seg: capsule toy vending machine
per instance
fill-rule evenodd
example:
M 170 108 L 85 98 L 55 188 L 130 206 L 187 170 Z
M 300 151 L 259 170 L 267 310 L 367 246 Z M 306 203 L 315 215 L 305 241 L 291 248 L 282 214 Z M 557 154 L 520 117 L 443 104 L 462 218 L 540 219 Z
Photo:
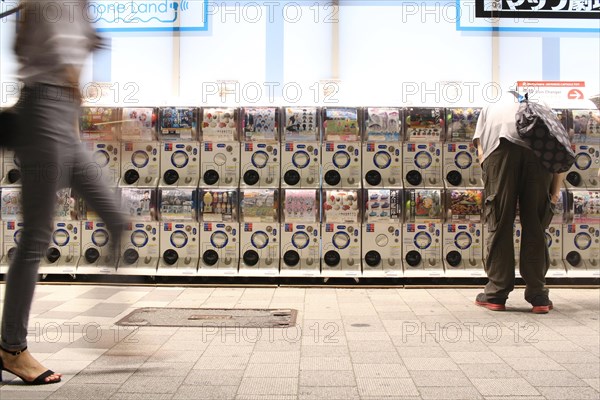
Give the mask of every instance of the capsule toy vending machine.
M 563 243 L 563 254 L 567 271 L 567 276 L 572 277 L 579 277 L 596 278 L 600 277 L 600 191 L 596 190 L 579 190 L 571 192 L 572 196 L 572 215 L 571 222 L 565 225 L 565 229 Z
M 320 116 L 318 107 L 284 107 L 283 114 L 285 120 L 282 131 L 281 156 L 281 188 L 311 188 L 316 189 L 320 187 L 320 152 L 321 148 L 320 137 Z
M 578 109 L 576 110 L 569 110 L 569 124 L 572 128 L 572 147 L 576 156 L 574 163 L 566 174 L 565 180 L 567 188 L 571 190 L 597 190 L 599 183 L 600 157 L 600 112 L 597 110 L 590 110 Z
M 158 195 L 158 209 L 160 232 L 160 257 L 156 276 L 196 276 L 198 267 L 200 243 L 200 231 L 197 219 L 197 189 L 180 189 L 160 189 Z
M 359 190 L 325 190 L 322 197 L 323 207 L 323 217 L 321 230 L 322 244 L 321 276 L 326 278 L 335 277 L 348 277 L 357 278 L 361 276 L 361 213 L 362 203 Z
M 21 174 L 20 165 L 19 161 L 16 156 L 14 150 L 3 148 L 2 151 L 2 178 L 0 184 L 3 187 L 16 187 L 20 186 Z
M 445 134 L 445 120 L 443 108 L 434 108 L 423 107 L 419 108 L 404 108 L 405 127 L 405 142 L 403 148 L 403 161 L 404 185 L 405 189 L 418 188 L 443 188 L 442 169 L 442 144 Z
M 201 141 L 200 145 L 201 155 L 200 181 L 199 186 L 206 189 L 237 188 L 240 180 L 240 145 L 238 132 L 240 123 L 239 118 L 239 110 L 235 108 L 215 108 L 207 107 L 202 109 L 203 115 L 201 126 Z
M 129 220 L 122 234 L 120 249 L 120 258 L 117 265 L 117 274 L 124 275 L 142 275 L 155 277 L 160 256 L 160 227 L 157 221 L 156 200 L 157 193 L 156 189 L 138 188 L 123 188 L 121 192 L 122 209 L 129 214 Z
M 241 153 L 240 188 L 268 188 L 275 189 L 280 187 L 280 165 L 281 161 L 279 139 L 279 128 L 280 124 L 279 117 L 280 109 L 273 107 L 243 108 L 243 123 L 241 143 Z
M 401 225 L 403 217 L 402 211 L 403 207 L 403 191 L 399 189 L 365 189 L 363 195 L 364 206 L 362 232 L 362 276 L 367 277 L 403 277 L 402 254 L 402 229 Z
M 564 262 L 563 245 L 565 233 L 564 223 L 568 221 L 569 214 L 568 210 L 568 206 L 573 203 L 572 198 L 572 193 L 569 193 L 566 189 L 562 189 L 557 204 L 551 208 L 552 216 L 549 226 L 545 231 L 546 242 L 550 263 L 546 277 L 559 278 L 563 278 L 567 276 L 566 266 Z
M 443 198 L 441 189 L 406 189 L 404 195 L 406 216 L 402 234 L 403 246 L 404 276 L 408 278 L 419 278 L 440 277 L 444 276 L 444 269 L 442 260 Z
M 113 240 L 119 240 L 111 235 L 105 222 L 101 220 L 100 216 L 81 199 L 79 200 L 79 219 L 81 223 L 81 255 L 77 269 L 77 274 L 96 275 L 108 275 L 115 274 L 120 250 L 120 243 L 116 246 L 112 246 Z M 121 204 L 120 191 L 117 187 L 110 187 L 109 191 L 116 203 Z
M 56 191 L 56 207 L 53 230 L 49 246 L 44 257 L 40 261 L 38 273 L 42 274 L 66 274 L 75 275 L 81 254 L 81 226 L 78 220 L 78 201 L 72 193 L 70 188 L 66 188 Z
M 484 262 L 484 235 L 483 214 L 484 194 L 482 189 L 454 189 L 446 189 L 445 195 L 446 217 L 443 226 L 443 259 L 445 266 L 445 277 L 476 278 L 485 277 Z
M 446 108 L 446 125 L 447 129 L 443 155 L 443 176 L 446 189 L 459 188 L 483 188 L 482 172 L 478 157 L 477 149 L 472 142 L 481 109 L 473 107 L 474 108 Z
M 2 225 L 2 256 L 0 262 L 0 273 L 4 274 L 7 273 L 9 266 L 15 255 L 20 238 L 21 232 L 23 226 L 22 217 L 22 201 L 20 188 L 14 187 L 12 188 L 3 188 L 1 192 L 1 200 L 0 209 Z
M 362 184 L 361 175 L 361 144 L 359 112 L 359 108 L 326 108 L 322 110 L 323 130 L 322 156 L 321 160 L 322 168 L 322 188 L 327 189 L 360 189 Z
M 363 155 L 362 160 L 363 188 L 402 188 L 402 141 L 403 135 L 401 110 L 394 108 L 379 108 L 371 107 L 364 109 L 364 117 L 365 125 L 363 133 Z
M 280 272 L 281 276 L 315 277 L 320 275 L 320 244 L 321 240 L 320 221 L 320 192 L 315 189 L 286 189 L 282 191 L 281 236 L 281 265 Z
M 202 276 L 234 276 L 238 274 L 238 270 L 240 254 L 240 229 L 238 215 L 238 191 L 231 189 L 206 189 L 200 189 L 199 195 L 200 237 L 200 256 L 198 274 Z
M 83 144 L 87 151 L 92 152 L 92 160 L 96 163 L 99 170 L 98 174 L 110 186 L 117 186 L 120 176 L 120 148 L 119 141 L 124 118 L 122 110 L 112 107 L 83 107 L 79 122 L 80 134 Z
M 246 189 L 240 191 L 240 261 L 239 276 L 279 276 L 280 246 L 279 207 L 278 190 L 272 189 Z

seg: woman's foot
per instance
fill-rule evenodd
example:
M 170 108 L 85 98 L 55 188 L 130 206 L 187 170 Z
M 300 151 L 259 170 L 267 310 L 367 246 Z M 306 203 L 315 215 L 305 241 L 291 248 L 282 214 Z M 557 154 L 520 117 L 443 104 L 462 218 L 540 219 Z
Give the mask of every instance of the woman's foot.
M 32 382 L 41 375 L 49 370 L 35 359 L 27 349 L 17 355 L 13 355 L 10 353 L 0 349 L 0 353 L 3 368 L 18 376 L 25 381 Z M 58 373 L 53 373 L 44 378 L 44 382 L 49 383 L 59 382 L 61 378 L 62 374 Z

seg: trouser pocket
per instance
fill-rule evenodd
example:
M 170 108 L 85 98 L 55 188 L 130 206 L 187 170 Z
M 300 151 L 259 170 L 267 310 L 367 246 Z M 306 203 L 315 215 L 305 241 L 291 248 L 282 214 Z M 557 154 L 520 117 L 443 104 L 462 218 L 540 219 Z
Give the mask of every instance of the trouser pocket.
M 488 228 L 488 231 L 493 232 L 497 231 L 498 223 L 498 217 L 496 196 L 494 193 L 493 195 L 487 196 L 485 200 L 485 222 Z

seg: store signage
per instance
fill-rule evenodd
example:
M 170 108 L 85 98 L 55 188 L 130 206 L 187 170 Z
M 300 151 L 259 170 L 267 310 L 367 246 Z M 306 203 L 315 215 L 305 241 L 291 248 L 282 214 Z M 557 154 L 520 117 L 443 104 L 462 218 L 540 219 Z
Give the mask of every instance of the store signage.
M 208 0 L 148 0 L 144 1 L 130 0 L 95 0 L 88 3 L 84 12 L 87 19 L 94 23 L 99 32 L 121 32 L 184 31 L 208 31 Z
M 516 86 L 517 92 L 521 94 L 528 93 L 530 99 L 540 99 L 554 107 L 563 107 L 567 108 L 576 106 L 575 103 L 584 103 L 586 98 L 586 91 L 585 82 L 581 81 L 518 81 Z
M 494 1 L 476 1 L 476 18 L 528 18 L 545 19 L 549 18 L 600 19 L 600 0 L 498 0 Z
M 597 34 L 600 30 L 600 0 L 456 0 L 457 14 L 457 29 L 469 31 L 504 31 L 589 32 Z

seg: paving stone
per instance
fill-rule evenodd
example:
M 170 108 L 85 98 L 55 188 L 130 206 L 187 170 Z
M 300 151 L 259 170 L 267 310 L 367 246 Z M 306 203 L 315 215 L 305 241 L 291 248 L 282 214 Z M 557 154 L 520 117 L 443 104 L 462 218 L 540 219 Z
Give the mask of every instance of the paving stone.
M 353 371 L 300 371 L 299 380 L 299 385 L 302 387 L 334 387 L 338 386 L 349 387 L 356 386 L 356 380 Z
M 321 400 L 325 399 L 330 400 L 359 400 L 359 396 L 357 387 L 301 387 L 299 389 L 299 393 L 298 400 Z M 276 400 L 280 399 L 272 399 Z
M 298 378 L 243 378 L 239 387 L 238 394 L 246 394 L 275 395 L 277 394 L 286 395 L 297 395 L 298 389 Z
M 191 370 L 182 383 L 185 385 L 214 386 L 239 386 L 240 383 L 244 374 L 244 370 Z
M 539 392 L 523 378 L 472 378 L 471 381 L 476 388 L 482 395 L 495 396 L 508 396 L 539 395 Z
M 539 387 L 538 390 L 549 400 L 561 400 L 565 399 L 574 400 L 584 400 L 588 399 L 592 400 L 596 400 L 600 397 L 600 393 L 596 390 L 588 386 L 589 387 Z
M 354 372 L 357 378 L 394 378 L 398 377 L 409 378 L 411 375 L 403 364 L 354 364 Z
M 507 364 L 503 363 L 501 364 L 461 364 L 459 367 L 465 374 L 469 379 L 476 378 L 516 378 L 520 377 L 519 373 Z
M 69 384 L 63 386 L 46 398 L 49 400 L 79 400 L 83 398 L 88 398 L 96 400 L 108 400 L 118 390 L 119 386 L 118 384 L 111 384 L 111 385 L 103 383 L 104 384 Z M 5 399 L 4 395 L 1 393 L 0 398 Z
M 446 358 L 404 358 L 403 360 L 408 370 L 412 371 L 415 370 L 459 370 L 458 366 L 453 360 Z
M 298 377 L 300 372 L 300 368 L 299 364 L 248 364 L 243 376 L 246 378 L 259 377 L 263 378 L 268 377 L 278 377 L 283 378 Z
M 518 371 L 535 370 L 564 370 L 565 368 L 551 359 L 547 357 L 543 358 L 509 358 L 504 361 L 514 369 Z
M 418 396 L 419 393 L 412 379 L 408 378 L 357 378 L 357 385 L 360 397 L 373 397 L 386 398 L 386 396 Z
M 494 364 L 501 363 L 502 359 L 492 352 L 449 352 L 448 354 L 452 360 L 458 364 Z
M 350 357 L 302 357 L 300 361 L 300 370 L 323 370 L 325 371 L 332 370 L 338 371 L 339 370 L 352 370 L 352 366 L 351 362 Z
M 403 362 L 396 352 L 351 352 L 351 360 L 354 365 L 359 364 L 398 364 Z
M 472 386 L 463 387 L 457 386 L 459 387 L 419 387 L 418 389 L 422 399 L 427 400 L 427 399 L 436 400 L 440 399 L 449 400 L 453 399 L 460 400 L 479 399 L 483 399 L 483 396 Z
M 520 375 L 535 387 L 544 386 L 586 386 L 585 382 L 570 372 L 568 371 L 534 371 L 519 371 Z
M 222 400 L 231 400 L 235 399 L 238 386 L 210 386 L 188 385 L 181 385 L 176 392 L 171 398 L 173 400 L 188 400 L 192 399 L 205 400 L 213 400 L 217 399 Z
M 578 363 L 576 364 L 562 364 L 562 366 L 575 375 L 580 378 L 585 379 L 596 379 L 600 378 L 600 369 L 598 364 L 586 364 Z
M 173 393 L 177 392 L 185 377 L 167 377 L 147 376 L 134 374 L 119 388 L 119 392 L 152 393 Z
M 462 371 L 411 371 L 410 374 L 417 387 L 442 387 L 471 386 L 471 382 Z

